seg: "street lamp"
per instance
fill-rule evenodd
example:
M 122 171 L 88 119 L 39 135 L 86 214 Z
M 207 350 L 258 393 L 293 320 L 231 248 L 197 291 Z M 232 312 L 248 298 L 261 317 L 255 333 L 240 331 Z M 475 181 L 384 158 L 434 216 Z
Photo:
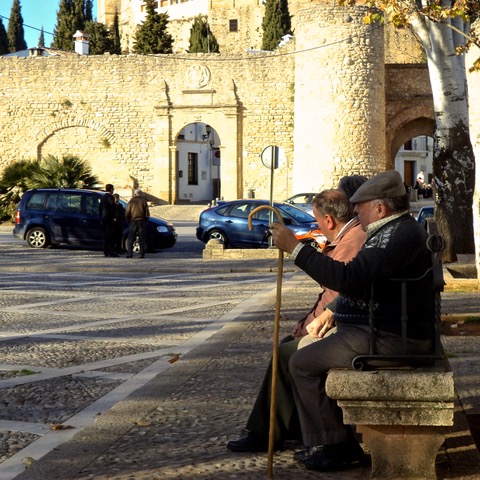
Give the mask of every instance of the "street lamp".
M 204 134 L 202 135 L 202 139 L 205 141 L 209 139 L 211 132 L 211 126 L 207 124 L 205 128 L 206 134 Z

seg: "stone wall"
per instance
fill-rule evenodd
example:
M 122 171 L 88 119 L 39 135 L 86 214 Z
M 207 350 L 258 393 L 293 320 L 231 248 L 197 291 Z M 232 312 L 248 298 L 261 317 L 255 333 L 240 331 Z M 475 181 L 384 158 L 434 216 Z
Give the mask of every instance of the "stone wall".
M 292 95 L 293 57 L 275 57 L 271 55 L 246 55 L 239 57 L 200 54 L 183 58 L 172 56 L 97 56 L 21 58 L 0 58 L 0 123 L 2 130 L 1 162 L 2 167 L 15 160 L 37 158 L 49 153 L 78 155 L 91 163 L 93 170 L 104 183 L 111 182 L 126 190 L 138 185 L 152 196 L 169 203 L 176 201 L 175 138 L 184 125 L 195 122 L 209 123 L 219 135 L 222 152 L 222 195 L 229 199 L 245 196 L 248 189 L 254 188 L 259 196 L 268 197 L 270 173 L 261 163 L 259 155 L 266 145 L 281 144 L 290 161 L 276 173 L 275 198 L 284 198 L 291 190 L 291 171 L 289 167 L 293 154 L 293 100 Z
M 208 14 L 210 27 L 220 46 L 220 52 L 227 53 L 240 53 L 244 52 L 248 49 L 261 49 L 263 31 L 262 27 L 262 23 L 264 12 L 264 6 L 261 0 L 211 0 Z M 238 31 L 230 31 L 230 20 L 237 20 Z
M 428 67 L 424 62 L 415 64 L 404 64 L 386 65 L 385 76 L 386 116 L 386 128 L 387 164 L 388 168 L 394 168 L 395 156 L 402 145 L 410 139 L 422 135 L 433 136 L 434 130 L 434 118 L 433 101 L 429 77 Z
M 384 25 L 385 45 L 385 64 L 411 64 L 426 63 L 426 58 L 420 45 L 420 44 L 412 32 L 409 28 L 395 28 L 391 23 Z

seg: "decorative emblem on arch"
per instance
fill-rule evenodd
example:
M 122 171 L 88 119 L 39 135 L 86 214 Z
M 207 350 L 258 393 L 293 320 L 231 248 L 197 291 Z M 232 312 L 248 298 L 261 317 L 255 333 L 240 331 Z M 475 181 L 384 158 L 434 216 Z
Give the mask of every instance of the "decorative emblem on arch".
M 211 77 L 211 73 L 209 69 L 204 65 L 195 64 L 195 65 L 190 66 L 186 73 L 186 82 L 188 86 L 193 89 L 204 88 L 210 81 Z
M 50 137 L 60 130 L 67 128 L 78 127 L 83 127 L 90 128 L 98 132 L 102 138 L 102 142 L 108 142 L 110 145 L 115 142 L 115 135 L 102 125 L 92 120 L 75 118 L 71 119 L 66 119 L 51 123 L 37 133 L 36 137 L 38 145 L 42 145 Z

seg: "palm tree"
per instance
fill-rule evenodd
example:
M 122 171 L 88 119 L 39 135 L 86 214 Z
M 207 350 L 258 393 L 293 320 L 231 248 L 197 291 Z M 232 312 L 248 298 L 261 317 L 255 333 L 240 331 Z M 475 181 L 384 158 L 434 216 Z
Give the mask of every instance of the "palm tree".
M 99 182 L 98 178 L 92 174 L 91 167 L 78 157 L 71 155 L 64 155 L 61 159 L 51 154 L 41 160 L 39 170 L 35 172 L 27 183 L 30 188 L 99 188 Z
M 8 165 L 4 170 L 0 179 L 0 220 L 4 220 L 13 219 L 15 208 L 23 193 L 29 188 L 28 183 L 29 180 L 39 168 L 38 161 L 33 161 L 21 160 Z
M 100 186 L 98 178 L 92 174 L 91 167 L 77 156 L 65 155 L 61 159 L 51 154 L 39 161 L 35 160 L 23 160 L 15 162 L 6 167 L 0 178 L 0 220 L 13 219 L 15 208 L 21 197 L 26 190 L 36 188 L 89 188 L 94 189 Z

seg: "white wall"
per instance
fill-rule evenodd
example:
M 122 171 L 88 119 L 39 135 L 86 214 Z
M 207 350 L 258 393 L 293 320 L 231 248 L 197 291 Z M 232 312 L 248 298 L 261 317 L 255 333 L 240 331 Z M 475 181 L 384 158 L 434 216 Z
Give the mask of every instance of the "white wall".
M 177 140 L 177 159 L 178 199 L 182 201 L 198 202 L 205 201 L 211 201 L 213 198 L 213 178 L 218 177 L 218 167 L 212 166 L 212 146 L 219 146 L 219 139 L 213 128 L 209 137 L 205 139 L 206 133 L 205 123 L 195 123 L 188 125 L 182 129 Z M 188 180 L 188 153 L 196 153 L 198 157 L 198 185 L 189 185 Z
M 403 146 L 401 147 L 396 156 L 395 161 L 395 168 L 402 176 L 404 179 L 404 161 L 410 161 L 415 162 L 414 173 L 415 178 L 420 171 L 424 171 L 425 182 L 428 183 L 429 176 L 433 174 L 433 138 L 425 136 L 423 136 L 412 138 L 412 150 L 405 150 Z

